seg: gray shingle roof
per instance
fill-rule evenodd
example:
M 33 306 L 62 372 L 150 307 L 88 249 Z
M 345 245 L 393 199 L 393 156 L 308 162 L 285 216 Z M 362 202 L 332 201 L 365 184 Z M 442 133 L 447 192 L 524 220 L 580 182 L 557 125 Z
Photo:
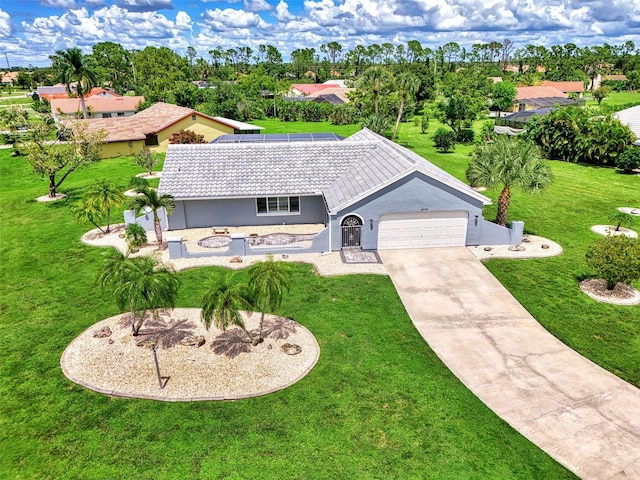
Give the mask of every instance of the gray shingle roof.
M 159 188 L 159 192 L 171 194 L 178 199 L 246 197 L 250 196 L 323 194 L 329 210 L 335 212 L 413 172 L 419 172 L 469 196 L 484 204 L 490 203 L 489 199 L 411 151 L 364 129 L 343 141 L 278 143 L 169 145 Z

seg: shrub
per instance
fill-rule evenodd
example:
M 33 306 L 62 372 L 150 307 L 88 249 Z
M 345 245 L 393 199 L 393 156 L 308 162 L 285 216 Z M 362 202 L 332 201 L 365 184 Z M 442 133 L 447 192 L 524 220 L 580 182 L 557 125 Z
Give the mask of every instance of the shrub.
M 169 144 L 200 144 L 205 143 L 204 135 L 198 134 L 190 130 L 181 130 L 171 135 L 169 139 Z
M 628 147 L 619 156 L 616 161 L 616 167 L 626 173 L 632 173 L 634 169 L 640 169 L 640 147 Z
M 339 105 L 331 112 L 329 116 L 329 120 L 332 124 L 337 125 L 348 125 L 357 123 L 357 115 L 355 109 L 350 106 L 351 105 L 344 103 L 346 104 Z
M 136 190 L 140 190 L 149 187 L 149 183 L 147 179 L 140 177 L 136 176 L 132 177 L 128 184 L 128 188 Z
M 458 133 L 457 137 L 457 141 L 461 143 L 470 143 L 474 142 L 475 138 L 475 134 L 472 128 L 462 128 Z
M 147 237 L 145 229 L 141 225 L 137 223 L 131 223 L 126 226 L 125 231 L 126 239 L 129 249 L 133 251 L 134 250 L 138 249 L 142 246 L 147 243 Z
M 434 144 L 437 149 L 442 152 L 448 152 L 455 148 L 456 133 L 443 127 L 439 127 L 436 131 L 433 136 Z
M 382 136 L 386 135 L 390 129 L 392 124 L 388 118 L 382 115 L 376 115 L 374 114 L 361 119 L 361 126 L 370 130 Z
M 428 112 L 424 112 L 422 116 L 420 121 L 421 133 L 424 134 L 427 132 L 429 126 L 430 116 Z
M 593 242 L 586 254 L 586 261 L 588 266 L 596 270 L 598 275 L 606 281 L 608 290 L 613 289 L 617 283 L 631 284 L 635 280 L 640 279 L 640 241 L 623 235 L 603 237 Z

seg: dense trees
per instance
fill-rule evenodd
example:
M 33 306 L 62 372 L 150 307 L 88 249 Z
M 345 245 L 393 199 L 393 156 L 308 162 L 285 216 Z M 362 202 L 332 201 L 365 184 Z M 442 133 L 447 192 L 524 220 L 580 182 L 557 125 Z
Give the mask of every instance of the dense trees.
M 631 131 L 609 115 L 594 115 L 587 110 L 576 107 L 558 108 L 545 116 L 535 118 L 526 125 L 525 136 L 536 143 L 547 157 L 572 162 L 580 162 L 605 165 L 615 165 L 618 158 L 635 139 Z

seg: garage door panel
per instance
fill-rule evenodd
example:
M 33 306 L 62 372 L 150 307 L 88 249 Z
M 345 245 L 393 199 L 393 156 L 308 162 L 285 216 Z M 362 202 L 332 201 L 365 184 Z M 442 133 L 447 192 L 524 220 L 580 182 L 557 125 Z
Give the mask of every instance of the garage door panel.
M 392 214 L 383 216 L 379 224 L 378 241 L 378 249 L 392 249 L 452 246 L 464 246 L 466 242 L 468 216 L 467 212 L 423 212 Z

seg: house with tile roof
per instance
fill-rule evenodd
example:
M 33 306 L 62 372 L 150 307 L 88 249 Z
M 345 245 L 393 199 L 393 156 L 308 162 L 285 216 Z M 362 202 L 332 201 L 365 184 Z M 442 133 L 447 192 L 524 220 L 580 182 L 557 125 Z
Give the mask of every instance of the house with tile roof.
M 361 248 L 367 250 L 489 244 L 518 244 L 522 237 L 522 222 L 515 222 L 512 230 L 484 220 L 482 210 L 491 200 L 413 152 L 364 128 L 346 139 L 328 135 L 321 138 L 292 140 L 285 135 L 246 141 L 190 145 L 169 145 L 159 186 L 159 193 L 172 195 L 176 203 L 175 211 L 167 218 L 168 230 L 215 227 L 251 226 L 305 224 L 321 224 L 325 227 L 316 234 L 308 251 L 333 251 L 345 248 Z M 240 249 L 234 247 L 233 254 L 266 253 L 254 251 L 248 242 L 242 241 Z M 184 248 L 172 247 L 173 238 L 169 244 L 172 257 L 188 255 Z M 229 241 L 237 244 L 242 238 L 232 236 Z
M 577 94 L 578 96 L 582 96 L 585 90 L 584 83 L 581 81 L 554 81 L 544 80 L 541 85 L 547 87 L 552 87 L 556 89 L 561 91 L 566 94 Z
M 513 108 L 509 111 L 514 112 L 529 110 L 533 110 L 556 106 L 576 105 L 580 104 L 576 100 L 570 99 L 568 94 L 552 86 L 524 86 L 522 87 L 517 87 L 517 93 Z
M 258 132 L 262 127 L 220 117 L 212 117 L 185 107 L 159 102 L 146 109 L 128 117 L 97 118 L 77 121 L 87 123 L 89 131 L 103 130 L 106 134 L 105 144 L 101 146 L 100 158 L 109 158 L 124 155 L 130 155 L 143 151 L 146 147 L 153 152 L 165 152 L 169 143 L 169 139 L 173 134 L 183 130 L 189 130 L 204 136 L 204 140 L 208 142 L 223 134 L 244 133 Z
M 103 92 L 98 92 L 85 98 L 85 104 L 91 118 L 108 118 L 129 117 L 134 115 L 139 104 L 144 101 L 144 96 L 132 96 L 110 95 L 107 90 Z M 55 121 L 65 117 L 78 117 L 82 115 L 82 108 L 80 102 L 80 98 L 71 98 L 51 99 L 50 102 L 52 113 Z

